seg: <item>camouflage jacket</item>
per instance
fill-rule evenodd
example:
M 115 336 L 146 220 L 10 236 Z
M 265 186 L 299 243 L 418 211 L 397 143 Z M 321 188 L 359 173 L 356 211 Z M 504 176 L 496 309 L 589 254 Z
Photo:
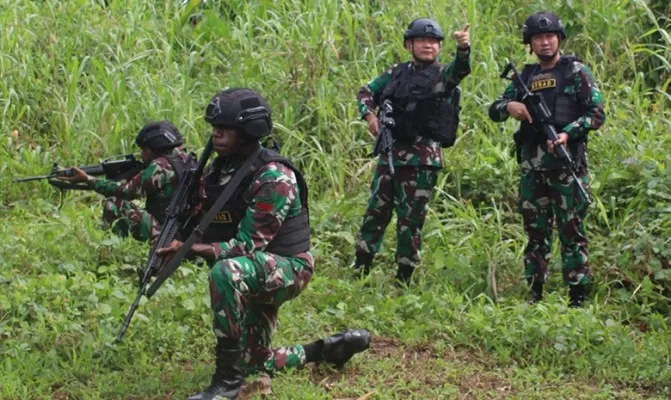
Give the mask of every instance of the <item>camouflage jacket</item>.
M 564 93 L 574 98 L 582 108 L 583 114 L 576 120 L 561 128 L 561 132 L 569 134 L 569 145 L 578 142 L 586 142 L 588 131 L 597 129 L 605 122 L 606 116 L 604 110 L 603 94 L 598 88 L 594 77 L 590 69 L 579 61 L 573 61 L 571 74 L 564 87 Z M 521 144 L 518 148 L 521 169 L 548 170 L 565 168 L 563 163 L 553 154 L 548 151 L 545 141 L 537 144 Z M 519 101 L 521 94 L 512 82 L 497 100 L 491 105 L 489 114 L 491 119 L 497 122 L 502 122 L 508 119 L 510 115 L 507 110 L 508 103 L 512 101 Z M 545 72 L 546 71 L 540 71 L 532 76 Z
M 440 144 L 431 138 L 421 136 L 417 136 L 413 143 L 395 142 L 392 148 L 392 154 L 394 166 L 428 166 L 442 168 L 443 164 Z M 363 119 L 368 113 L 375 112 L 379 104 L 381 94 L 387 84 L 391 82 L 394 69 L 398 64 L 388 69 L 385 73 L 375 78 L 362 87 L 357 95 L 357 106 Z M 456 85 L 470 73 L 470 48 L 466 49 L 457 49 L 455 59 L 449 64 L 442 65 L 440 73 L 441 80 L 435 84 Z M 386 155 L 380 155 L 378 165 L 386 165 L 388 161 Z
M 284 220 L 289 217 L 297 216 L 302 208 L 298 184 L 295 174 L 290 168 L 279 162 L 270 162 L 264 166 L 256 173 L 255 178 L 245 193 L 245 198 L 249 200 L 249 204 L 242 219 L 239 224 L 236 236 L 228 241 L 215 244 L 216 260 L 238 257 L 252 257 L 255 252 L 264 250 L 277 234 Z M 218 185 L 225 185 L 232 177 L 236 170 L 244 160 L 237 159 L 229 163 L 218 163 L 219 172 Z M 309 251 L 295 255 L 290 258 L 308 268 L 313 270 L 313 259 Z M 215 173 L 213 162 L 204 173 L 200 192 L 201 202 L 205 203 L 205 196 L 204 183 L 210 175 Z
M 171 164 L 166 158 L 159 156 L 153 160 L 139 173 L 127 180 L 116 181 L 104 178 L 90 177 L 88 182 L 92 189 L 105 196 L 113 196 L 129 200 L 143 198 L 156 193 L 158 199 L 169 199 L 172 195 L 178 184 L 176 174 Z M 178 157 L 186 161 L 191 157 L 184 151 L 176 148 L 169 154 Z

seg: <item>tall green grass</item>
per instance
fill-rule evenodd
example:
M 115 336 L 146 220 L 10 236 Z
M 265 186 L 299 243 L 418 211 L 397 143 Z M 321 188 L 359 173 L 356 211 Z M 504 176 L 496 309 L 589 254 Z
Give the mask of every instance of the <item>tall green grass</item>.
M 110 345 L 135 288 L 135 266 L 143 264 L 147 246 L 119 239 L 99 229 L 99 196 L 88 193 L 69 193 L 59 210 L 59 194 L 45 183 L 11 184 L 11 178 L 47 172 L 55 161 L 63 165 L 91 163 L 110 155 L 135 151 L 133 140 L 138 129 L 148 120 L 169 119 L 177 125 L 193 150 L 201 149 L 210 130 L 201 115 L 211 96 L 224 87 L 251 86 L 264 94 L 272 105 L 276 139 L 305 172 L 311 189 L 311 216 L 318 275 L 304 294 L 283 309 L 278 342 L 302 341 L 350 326 L 364 326 L 378 335 L 401 339 L 402 351 L 429 346 L 431 353 L 448 364 L 451 348 L 478 355 L 491 368 L 470 361 L 443 384 L 418 385 L 400 378 L 386 384 L 379 377 L 396 377 L 401 366 L 373 355 L 355 360 L 351 368 L 362 373 L 360 380 L 343 379 L 330 394 L 308 369 L 276 378 L 280 398 L 356 397 L 375 389 L 377 398 L 467 398 L 450 380 L 459 381 L 470 367 L 480 376 L 494 374 L 521 398 L 555 396 L 593 398 L 669 396 L 671 381 L 669 365 L 669 304 L 671 285 L 671 154 L 669 94 L 669 21 L 656 5 L 639 0 L 547 1 L 396 1 L 294 0 L 222 1 L 182 8 L 179 1 L 128 1 L 0 2 L 0 266 L 0 398 L 150 398 L 183 397 L 207 382 L 210 339 L 206 275 L 193 266 L 183 267 L 155 299 L 142 304 L 123 347 Z M 595 202 L 587 220 L 594 282 L 593 296 L 586 310 L 567 310 L 556 248 L 548 299 L 536 307 L 526 307 L 521 268 L 524 235 L 516 209 L 517 166 L 511 152 L 515 123 L 494 124 L 487 118 L 487 108 L 506 86 L 497 74 L 507 58 L 520 63 L 533 60 L 520 42 L 520 27 L 529 13 L 542 9 L 556 10 L 566 24 L 569 37 L 563 50 L 580 55 L 594 72 L 606 97 L 607 125 L 590 135 L 590 171 Z M 395 235 L 387 236 L 368 287 L 350 280 L 344 268 L 352 262 L 355 237 L 367 197 L 374 161 L 369 156 L 371 141 L 353 102 L 358 88 L 396 62 L 408 59 L 401 42 L 402 31 L 412 18 L 433 15 L 449 33 L 471 22 L 473 72 L 463 83 L 462 125 L 457 145 L 444 151 L 446 166 L 440 177 L 424 231 L 423 261 L 417 286 L 404 292 L 390 288 Z M 553 391 L 540 377 L 564 376 L 567 387 Z M 455 44 L 447 39 L 440 57 L 445 62 L 452 59 Z M 492 398 L 499 393 L 476 387 L 475 397 Z

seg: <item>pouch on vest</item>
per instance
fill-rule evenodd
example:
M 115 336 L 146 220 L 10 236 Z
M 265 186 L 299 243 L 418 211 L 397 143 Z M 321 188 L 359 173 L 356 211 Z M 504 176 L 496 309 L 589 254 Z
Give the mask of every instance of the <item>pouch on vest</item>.
M 461 91 L 459 87 L 455 87 L 452 92 L 450 103 L 443 98 L 439 98 L 435 100 L 435 111 L 431 113 L 426 122 L 426 131 L 428 136 L 440 143 L 442 148 L 447 148 L 453 146 L 456 140 L 459 123 L 460 99 Z

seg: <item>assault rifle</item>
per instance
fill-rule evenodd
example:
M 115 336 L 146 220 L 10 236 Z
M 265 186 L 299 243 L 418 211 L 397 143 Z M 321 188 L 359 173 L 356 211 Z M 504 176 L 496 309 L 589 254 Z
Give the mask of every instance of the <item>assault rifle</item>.
M 191 215 L 191 208 L 195 205 L 200 179 L 209 158 L 213 151 L 212 139 L 209 139 L 202 153 L 196 168 L 187 169 L 182 177 L 166 211 L 166 218 L 158 236 L 154 242 L 145 269 L 139 272 L 139 288 L 135 299 L 126 316 L 116 339 L 117 343 L 121 342 L 126 331 L 143 295 L 151 296 L 146 293 L 151 277 L 157 274 L 165 258 L 158 255 L 157 250 L 169 246 L 172 241 L 179 237 L 187 237 L 191 232 L 195 225 Z
M 89 175 L 94 176 L 104 176 L 109 179 L 116 180 L 126 179 L 138 173 L 144 166 L 142 162 L 137 160 L 133 154 L 126 154 L 107 158 L 99 164 L 82 166 L 78 167 Z M 49 174 L 15 179 L 12 182 L 19 183 L 46 179 L 53 186 L 63 190 L 67 189 L 84 190 L 91 189 L 84 183 L 76 183 L 58 180 L 57 178 L 64 177 L 69 177 L 73 175 L 73 168 L 61 168 L 57 163 L 54 163 Z
M 499 77 L 509 80 L 517 85 L 518 88 L 522 90 L 522 101 L 527 108 L 534 122 L 534 125 L 542 130 L 548 140 L 554 142 L 559 139 L 558 134 L 554 125 L 552 115 L 542 96 L 531 92 L 521 78 L 513 63 L 509 61 Z M 555 145 L 555 153 L 563 162 L 568 169 L 572 176 L 581 196 L 589 206 L 592 202 L 586 190 L 581 181 L 577 177 L 575 165 L 565 145 Z M 512 78 L 508 75 L 511 71 L 513 72 Z
M 390 100 L 386 99 L 381 105 L 379 113 L 379 123 L 380 127 L 373 148 L 373 155 L 375 156 L 383 154 L 387 154 L 388 163 L 390 170 L 390 174 L 394 177 L 395 171 L 393 164 L 392 148 L 393 144 L 392 130 L 395 126 L 395 122 L 393 118 L 393 108 Z

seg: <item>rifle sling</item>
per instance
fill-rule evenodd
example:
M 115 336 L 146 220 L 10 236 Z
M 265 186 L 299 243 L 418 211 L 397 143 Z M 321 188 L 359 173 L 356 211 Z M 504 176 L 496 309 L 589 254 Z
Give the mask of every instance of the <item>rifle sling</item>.
M 184 242 L 180 249 L 178 250 L 167 265 L 160 270 L 156 278 L 146 292 L 146 296 L 149 298 L 156 292 L 167 278 L 175 271 L 191 249 L 192 245 L 200 240 L 208 226 L 234 193 L 242 181 L 247 175 L 252 165 L 258 157 L 262 149 L 259 144 L 250 154 L 241 166 L 236 172 L 214 204 L 205 215 L 199 224 Z

